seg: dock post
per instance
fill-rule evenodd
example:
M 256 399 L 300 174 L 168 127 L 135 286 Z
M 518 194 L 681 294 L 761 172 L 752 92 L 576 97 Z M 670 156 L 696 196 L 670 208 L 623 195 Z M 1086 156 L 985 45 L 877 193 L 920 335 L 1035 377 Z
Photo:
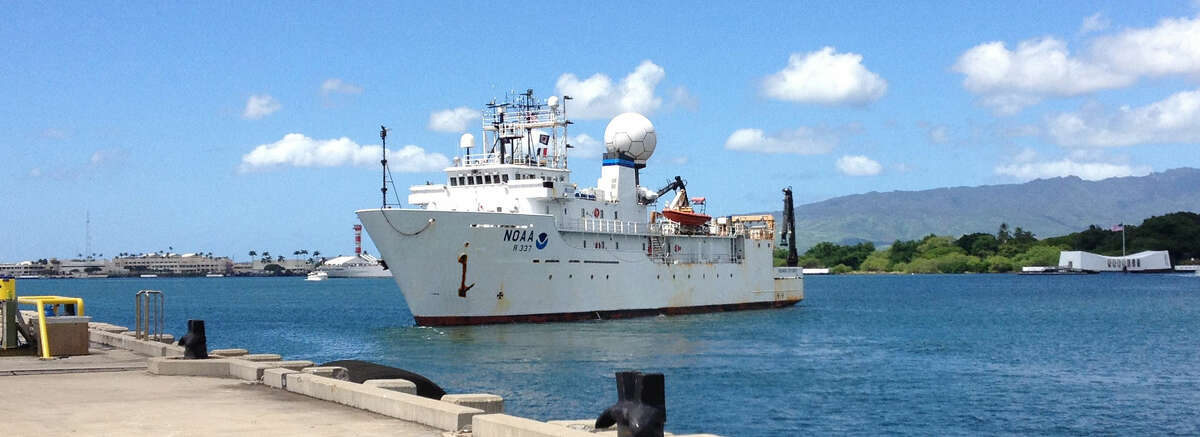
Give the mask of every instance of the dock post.
M 5 276 L 0 278 L 0 302 L 3 302 L 2 312 L 3 318 L 0 322 L 3 326 L 3 333 L 2 342 L 0 342 L 0 349 L 11 349 L 17 347 L 17 319 L 18 303 L 16 297 L 15 279 L 11 277 Z

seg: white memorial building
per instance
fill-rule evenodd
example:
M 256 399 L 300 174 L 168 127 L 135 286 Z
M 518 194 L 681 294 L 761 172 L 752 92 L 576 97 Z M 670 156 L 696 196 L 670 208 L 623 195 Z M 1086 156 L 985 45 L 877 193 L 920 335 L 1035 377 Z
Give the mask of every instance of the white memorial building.
M 1102 272 L 1155 272 L 1172 270 L 1168 251 L 1145 251 L 1124 256 L 1114 257 L 1106 256 L 1080 251 L 1061 251 L 1058 267 L 1063 268 Z

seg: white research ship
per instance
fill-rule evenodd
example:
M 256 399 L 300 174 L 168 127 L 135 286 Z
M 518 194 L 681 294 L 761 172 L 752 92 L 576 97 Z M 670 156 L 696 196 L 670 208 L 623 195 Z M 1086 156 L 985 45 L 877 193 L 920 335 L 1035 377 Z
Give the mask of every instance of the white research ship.
M 483 149 L 474 154 L 474 136 L 465 133 L 460 140 L 461 152 L 446 171 L 446 183 L 411 186 L 408 201 L 414 208 L 391 208 L 387 203 L 386 129 L 380 130 L 384 145 L 383 208 L 356 211 L 393 275 L 418 325 L 430 326 L 602 319 L 793 306 L 803 298 L 803 277 L 798 267 L 773 267 L 774 221 L 769 215 L 722 217 L 695 226 L 672 222 L 653 209 L 658 197 L 671 189 L 679 189 L 669 207 L 694 217 L 680 179 L 658 191 L 639 186 L 638 173 L 655 150 L 656 138 L 652 123 L 639 113 L 617 115 L 606 127 L 603 165 L 597 187 L 580 189 L 571 179 L 567 163 L 567 97 L 536 100 L 531 90 L 509 96 L 508 102 L 488 104 L 482 114 Z

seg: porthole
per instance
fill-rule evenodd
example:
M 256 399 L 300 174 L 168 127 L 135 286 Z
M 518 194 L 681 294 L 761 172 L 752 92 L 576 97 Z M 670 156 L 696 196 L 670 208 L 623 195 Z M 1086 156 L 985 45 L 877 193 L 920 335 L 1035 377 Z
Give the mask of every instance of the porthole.
M 606 281 L 608 278 L 609 280 L 609 276 L 607 273 L 605 276 Z
M 590 279 L 594 279 L 594 275 L 590 275 Z
M 548 275 L 548 280 L 552 280 L 553 276 L 554 275 Z

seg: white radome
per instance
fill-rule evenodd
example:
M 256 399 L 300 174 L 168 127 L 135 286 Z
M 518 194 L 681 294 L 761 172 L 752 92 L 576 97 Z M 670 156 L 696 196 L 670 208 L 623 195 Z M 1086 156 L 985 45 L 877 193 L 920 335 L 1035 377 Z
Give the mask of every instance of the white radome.
M 656 135 L 653 124 L 643 115 L 631 112 L 627 112 L 614 117 L 606 127 L 604 137 L 607 152 L 623 152 L 633 157 L 636 163 L 643 164 L 652 156 L 656 145 Z

